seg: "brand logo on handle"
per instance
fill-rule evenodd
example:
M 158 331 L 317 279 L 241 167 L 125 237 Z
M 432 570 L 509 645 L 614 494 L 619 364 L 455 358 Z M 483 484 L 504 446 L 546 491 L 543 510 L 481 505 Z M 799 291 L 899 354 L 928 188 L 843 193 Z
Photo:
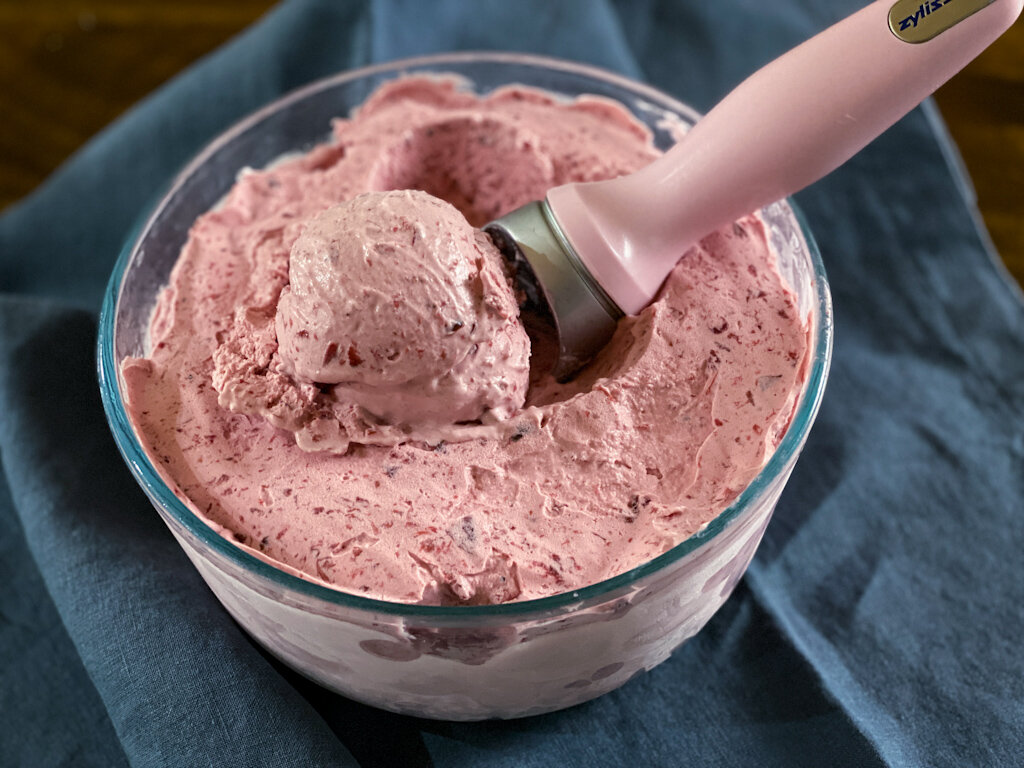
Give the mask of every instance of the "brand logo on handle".
M 891 7 L 888 18 L 890 29 L 897 38 L 907 43 L 922 43 L 932 39 L 993 2 L 994 0 L 922 0 L 900 0 Z

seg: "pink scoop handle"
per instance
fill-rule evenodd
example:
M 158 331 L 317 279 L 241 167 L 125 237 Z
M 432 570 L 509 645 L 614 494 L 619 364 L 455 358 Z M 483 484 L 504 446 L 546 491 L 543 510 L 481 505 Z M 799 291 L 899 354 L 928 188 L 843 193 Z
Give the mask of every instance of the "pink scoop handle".
M 648 304 L 685 250 L 704 236 L 727 223 L 800 190 L 834 170 L 926 98 L 1002 34 L 1020 14 L 1024 0 L 941 0 L 910 6 L 907 1 L 878 0 L 763 67 L 730 93 L 666 154 L 638 172 L 609 181 L 565 185 L 550 190 L 547 199 L 560 227 L 592 274 L 625 313 L 635 314 Z M 925 42 L 909 43 L 896 36 L 935 28 L 942 24 L 954 24 Z

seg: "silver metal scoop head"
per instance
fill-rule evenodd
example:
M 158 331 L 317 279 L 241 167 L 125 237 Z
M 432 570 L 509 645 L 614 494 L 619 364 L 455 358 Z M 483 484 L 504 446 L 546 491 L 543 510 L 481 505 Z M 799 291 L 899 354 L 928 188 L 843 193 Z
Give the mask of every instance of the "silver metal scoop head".
M 552 317 L 558 338 L 558 356 L 552 373 L 559 381 L 568 378 L 593 357 L 610 339 L 623 312 L 599 285 L 564 236 L 545 201 L 534 201 L 511 212 L 483 227 L 516 270 L 518 279 L 523 282 L 524 262 L 530 274 L 525 276 L 527 295 L 532 282 L 538 298 L 545 303 Z

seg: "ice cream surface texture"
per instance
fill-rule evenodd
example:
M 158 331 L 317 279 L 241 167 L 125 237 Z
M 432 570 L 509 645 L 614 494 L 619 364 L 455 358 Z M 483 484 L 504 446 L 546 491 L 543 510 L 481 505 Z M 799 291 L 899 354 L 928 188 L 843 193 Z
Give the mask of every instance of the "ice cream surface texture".
M 621 106 L 594 97 L 565 101 L 535 90 L 511 86 L 480 98 L 448 79 L 409 77 L 382 86 L 352 117 L 335 121 L 331 141 L 262 171 L 245 171 L 220 207 L 198 219 L 151 319 L 149 356 L 122 362 L 128 412 L 151 459 L 184 502 L 222 534 L 285 570 L 361 595 L 411 603 L 482 604 L 528 599 L 577 589 L 626 571 L 670 549 L 705 525 L 733 501 L 770 458 L 790 419 L 808 369 L 807 328 L 778 272 L 764 225 L 754 214 L 708 237 L 685 253 L 650 308 L 621 322 L 610 344 L 573 380 L 564 384 L 530 371 L 530 348 L 501 257 L 479 226 L 567 182 L 603 179 L 635 170 L 658 156 L 646 129 Z

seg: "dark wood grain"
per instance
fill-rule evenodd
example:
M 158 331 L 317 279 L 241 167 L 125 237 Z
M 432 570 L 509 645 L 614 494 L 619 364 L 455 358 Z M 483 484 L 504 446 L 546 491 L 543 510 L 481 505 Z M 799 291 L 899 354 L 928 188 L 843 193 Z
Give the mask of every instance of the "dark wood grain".
M 64 0 L 0 0 L 0 209 L 26 195 L 91 136 L 164 81 L 256 20 L 274 4 L 266 0 L 214 0 L 161 3 L 138 0 L 104 0 L 89 3 Z M 977 190 L 979 206 L 997 248 L 1017 280 L 1024 282 L 1024 22 L 1018 22 L 1009 32 L 937 94 L 939 106 L 962 153 Z
M 994 44 L 936 94 L 938 105 L 960 150 L 975 185 L 980 210 L 997 249 L 1013 275 L 1024 285 L 1024 21 L 1018 21 Z
M 188 0 L 170 3 L 112 0 L 84 3 L 65 0 L 0 0 L 0 120 L 0 206 L 5 206 L 28 193 L 76 149 L 125 110 L 186 66 L 242 30 L 274 4 L 268 0 Z

